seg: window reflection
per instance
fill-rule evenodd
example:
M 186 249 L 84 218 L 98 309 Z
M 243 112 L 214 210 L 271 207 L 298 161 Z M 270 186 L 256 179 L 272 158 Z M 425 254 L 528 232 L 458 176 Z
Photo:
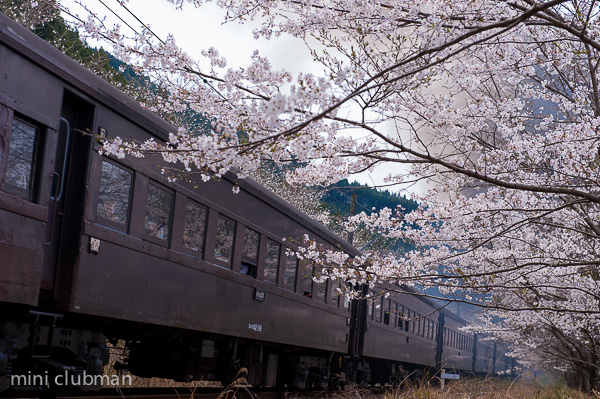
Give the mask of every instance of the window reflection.
M 350 305 L 351 301 L 350 294 L 346 293 L 345 293 L 343 297 L 344 299 L 344 309 L 348 310 L 350 309 Z
M 204 247 L 205 233 L 206 235 L 207 208 L 191 201 L 188 201 L 186 207 L 183 242 L 184 247 L 200 252 L 202 254 Z
M 278 275 L 278 271 L 280 251 L 280 245 L 274 241 L 268 240 L 267 243 L 267 253 L 265 261 L 264 276 L 264 281 L 268 282 L 272 284 L 277 284 Z
M 37 130 L 36 128 L 17 119 L 13 119 L 11 135 L 7 160 L 7 167 L 5 179 L 5 183 L 18 189 L 22 190 L 19 194 L 29 197 L 30 193 L 34 159 L 34 153 L 36 134 Z
M 219 216 L 217 225 L 215 249 L 214 254 L 215 258 L 226 263 L 230 263 L 232 258 L 234 234 L 235 230 L 235 223 L 232 221 Z
M 326 281 L 320 282 L 313 281 L 314 293 L 314 297 L 319 300 L 323 302 L 325 301 L 326 293 Z M 314 274 L 313 277 L 318 278 L 322 277 L 322 270 L 323 270 L 321 266 L 315 266 L 314 270 Z
M 254 277 L 256 277 L 257 264 L 259 241 L 259 233 L 249 228 L 245 227 L 244 232 L 244 238 L 242 252 L 242 262 L 240 268 L 240 273 Z
M 123 226 L 127 225 L 128 219 L 132 180 L 132 173 L 109 162 L 103 159 L 101 173 L 97 209 L 97 215 L 98 217 Z
M 331 306 L 338 307 L 339 305 L 339 294 L 337 290 L 339 284 L 338 282 L 333 280 L 329 280 L 331 285 L 330 299 L 329 302 Z
M 385 299 L 384 302 L 384 316 L 383 320 L 384 324 L 389 325 L 390 323 L 390 309 L 391 303 L 389 299 Z
M 145 233 L 162 240 L 168 240 L 170 229 L 170 222 L 173 199 L 173 193 L 161 188 L 154 184 L 150 183 L 147 200 L 145 220 Z
M 294 291 L 296 284 L 296 276 L 298 261 L 296 255 L 292 254 L 287 256 L 286 261 L 284 276 L 284 287 L 290 290 Z
M 374 298 L 374 311 L 375 321 L 377 322 L 381 322 L 382 320 L 381 316 L 382 310 L 382 305 L 381 307 L 382 302 L 382 298 L 380 297 L 376 297 L 378 298 Z
M 300 264 L 301 264 L 302 275 L 301 286 L 302 291 L 304 296 L 312 297 L 312 286 L 313 264 L 310 264 L 303 260 Z
M 259 233 L 249 228 L 245 228 L 244 234 L 243 255 L 244 256 L 252 260 L 256 261 L 258 252 L 259 238 Z

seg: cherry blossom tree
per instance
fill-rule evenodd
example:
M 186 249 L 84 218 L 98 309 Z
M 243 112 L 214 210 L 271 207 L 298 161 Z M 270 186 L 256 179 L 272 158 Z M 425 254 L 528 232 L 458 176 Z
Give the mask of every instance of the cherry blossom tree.
M 345 254 L 307 244 L 299 255 L 328 265 L 327 277 L 369 284 L 415 284 L 440 287 L 443 293 L 493 309 L 492 315 L 504 323 L 479 326 L 516 345 L 515 353 L 526 357 L 536 352 L 558 368 L 571 367 L 586 373 L 584 389 L 598 388 L 598 369 L 600 209 L 600 96 L 597 77 L 600 58 L 600 9 L 596 0 L 423 0 L 356 1 L 348 0 L 215 0 L 226 9 L 228 22 L 259 21 L 255 36 L 264 39 L 286 34 L 302 39 L 324 71 L 322 75 L 277 71 L 257 51 L 246 68 L 230 68 L 214 47 L 203 52 L 211 67 L 204 68 L 177 46 L 173 36 L 160 41 L 147 29 L 129 37 L 93 13 L 77 18 L 89 36 L 112 43 L 112 52 L 163 88 L 169 95 L 148 107 L 161 112 L 196 112 L 211 121 L 210 128 L 198 131 L 182 126 L 165 142 L 130 143 L 118 138 L 105 143 L 104 152 L 118 156 L 156 152 L 207 179 L 234 170 L 243 179 L 265 159 L 278 164 L 296 160 L 307 162 L 287 176 L 289 183 L 327 184 L 380 166 L 390 172 L 384 183 L 402 190 L 420 182 L 428 182 L 424 192 L 411 195 L 423 205 L 406 216 L 399 210 L 384 210 L 375 214 L 362 213 L 348 220 L 348 229 L 364 227 L 383 237 L 412 241 L 417 247 L 400 258 L 373 251 L 351 259 Z M 174 7 L 200 7 L 209 0 L 173 0 Z

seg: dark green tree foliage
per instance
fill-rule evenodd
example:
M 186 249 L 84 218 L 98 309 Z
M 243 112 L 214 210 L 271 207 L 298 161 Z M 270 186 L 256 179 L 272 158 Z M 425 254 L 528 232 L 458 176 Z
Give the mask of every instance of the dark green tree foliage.
M 364 211 L 368 213 L 372 212 L 374 207 L 376 212 L 386 207 L 392 209 L 396 209 L 399 204 L 404 209 L 404 213 L 409 213 L 417 208 L 418 204 L 414 201 L 410 200 L 403 196 L 393 193 L 387 190 L 378 190 L 359 183 L 355 181 L 350 183 L 346 178 L 328 187 L 323 195 L 322 200 L 327 206 L 331 213 L 337 215 L 346 216 L 350 214 L 351 196 L 353 193 L 357 193 L 357 213 Z
M 355 182 L 350 182 L 344 179 L 326 188 L 321 198 L 321 202 L 327 207 L 334 218 L 344 219 L 350 215 L 352 193 L 356 193 L 356 213 L 364 212 L 368 214 L 379 211 L 386 207 L 393 210 L 399 210 L 404 214 L 410 213 L 418 207 L 417 203 L 402 196 L 386 190 L 380 190 Z M 414 248 L 412 243 L 401 240 L 384 239 L 379 235 L 360 228 L 355 232 L 353 244 L 359 248 L 395 253 L 399 255 Z

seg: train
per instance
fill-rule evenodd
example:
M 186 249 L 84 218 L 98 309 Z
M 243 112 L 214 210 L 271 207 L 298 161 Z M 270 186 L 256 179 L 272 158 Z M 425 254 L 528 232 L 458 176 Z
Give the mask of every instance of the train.
M 0 391 L 48 388 L 56 376 L 102 376 L 112 347 L 124 342 L 125 358 L 114 367 L 142 377 L 162 377 L 180 381 L 199 380 L 231 381 L 243 367 L 247 384 L 281 389 L 324 387 L 350 382 L 366 385 L 384 385 L 401 379 L 405 372 L 444 369 L 476 374 L 505 372 L 512 366 L 503 346 L 459 330 L 466 322 L 405 287 L 394 287 L 391 296 L 377 295 L 367 300 L 341 295 L 333 281 L 317 282 L 318 267 L 295 257 L 291 238 L 307 235 L 324 247 L 341 249 L 355 257 L 360 251 L 249 178 L 241 180 L 232 174 L 200 184 L 193 177 L 172 182 L 161 173 L 161 157 L 119 158 L 99 154 L 103 137 L 118 136 L 141 142 L 151 138 L 163 143 L 175 128 L 4 15 L 0 13 Z M 99 389 L 102 384 L 94 381 L 82 389 Z

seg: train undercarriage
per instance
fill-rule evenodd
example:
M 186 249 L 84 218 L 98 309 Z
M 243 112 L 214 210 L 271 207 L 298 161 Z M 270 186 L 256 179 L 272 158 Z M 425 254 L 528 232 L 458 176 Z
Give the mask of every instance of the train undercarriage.
M 281 390 L 336 389 L 350 382 L 365 386 L 394 384 L 403 380 L 411 368 L 396 363 L 350 356 L 345 354 L 213 334 L 110 320 L 46 312 L 17 307 L 3 310 L 13 315 L 0 324 L 0 392 L 7 391 L 74 388 L 90 391 L 132 381 L 121 378 L 124 374 L 147 378 L 156 377 L 180 381 L 217 381 L 226 386 L 231 383 L 242 386 L 274 387 Z

